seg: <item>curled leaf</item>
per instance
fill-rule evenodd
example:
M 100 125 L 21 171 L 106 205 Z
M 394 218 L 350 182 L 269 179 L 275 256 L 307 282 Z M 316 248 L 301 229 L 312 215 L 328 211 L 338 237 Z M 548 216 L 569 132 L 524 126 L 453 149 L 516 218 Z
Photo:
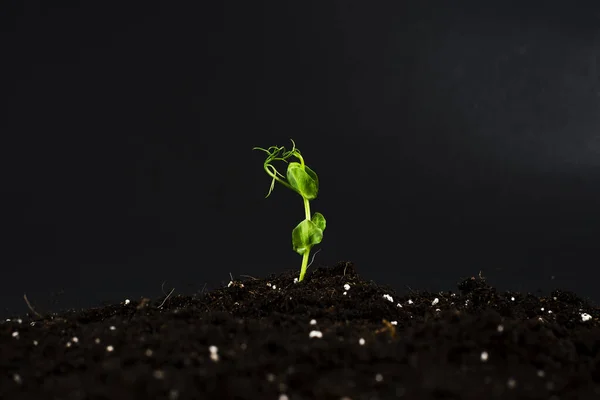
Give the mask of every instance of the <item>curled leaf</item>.
M 321 242 L 323 237 L 323 230 L 318 227 L 313 221 L 306 219 L 299 223 L 294 229 L 292 233 L 292 240 L 293 250 L 302 255 L 307 252 L 315 245 Z
M 324 231 L 326 227 L 326 221 L 324 217 L 321 213 L 317 212 L 315 212 L 312 217 L 312 222 L 322 231 Z
M 291 162 L 288 166 L 286 175 L 288 183 L 303 197 L 308 200 L 311 200 L 317 197 L 319 187 L 318 186 L 318 179 L 315 173 L 308 167 L 296 162 Z

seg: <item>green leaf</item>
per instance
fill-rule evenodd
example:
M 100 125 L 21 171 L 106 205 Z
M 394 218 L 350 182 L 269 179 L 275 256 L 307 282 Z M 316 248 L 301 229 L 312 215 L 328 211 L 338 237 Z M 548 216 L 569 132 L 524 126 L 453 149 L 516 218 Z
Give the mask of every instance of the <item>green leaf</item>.
M 306 219 L 298 224 L 294 229 L 292 233 L 292 243 L 294 251 L 301 255 L 310 250 L 315 245 L 321 242 L 323 237 L 323 230 L 318 227 L 313 221 Z
M 288 166 L 286 175 L 288 183 L 292 187 L 303 197 L 308 200 L 311 200 L 317 197 L 318 191 L 318 179 L 313 171 L 305 165 L 304 169 L 301 164 L 296 162 L 291 162 Z
M 317 212 L 315 212 L 312 217 L 312 220 L 315 225 L 322 231 L 324 231 L 326 227 L 326 221 L 324 217 L 321 213 Z
M 310 168 L 306 165 L 305 166 L 305 171 L 311 178 L 315 183 L 316 185 L 316 192 L 318 192 L 319 186 L 319 180 L 317 174 Z M 315 192 L 315 196 L 316 198 L 316 194 Z

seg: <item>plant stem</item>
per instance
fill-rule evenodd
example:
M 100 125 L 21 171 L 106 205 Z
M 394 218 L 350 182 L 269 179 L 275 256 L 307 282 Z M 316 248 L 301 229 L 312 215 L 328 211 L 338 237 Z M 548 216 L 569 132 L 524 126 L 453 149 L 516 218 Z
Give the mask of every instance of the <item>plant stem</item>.
M 306 272 L 308 263 L 309 256 L 311 248 L 309 247 L 303 255 L 301 267 L 301 273 L 300 271 L 299 281 L 302 281 Z M 306 220 L 311 220 L 310 209 L 310 205 L 309 201 L 305 198 L 303 198 L 305 211 Z
M 303 198 L 304 202 L 305 214 L 306 219 L 310 221 L 311 220 L 310 209 L 310 205 L 309 200 L 308 200 L 305 198 Z
M 305 253 L 303 255 L 301 267 L 301 270 L 299 278 L 299 282 L 301 282 L 304 278 L 304 276 L 306 272 L 308 263 L 309 255 L 311 248 L 309 247 Z
M 308 261 L 311 248 L 309 246 L 305 252 L 304 252 L 302 260 L 300 276 L 299 277 L 299 282 L 303 280 L 305 274 L 307 269 Z M 304 198 L 303 197 L 305 212 L 306 220 L 311 220 L 310 207 L 310 203 L 308 199 Z

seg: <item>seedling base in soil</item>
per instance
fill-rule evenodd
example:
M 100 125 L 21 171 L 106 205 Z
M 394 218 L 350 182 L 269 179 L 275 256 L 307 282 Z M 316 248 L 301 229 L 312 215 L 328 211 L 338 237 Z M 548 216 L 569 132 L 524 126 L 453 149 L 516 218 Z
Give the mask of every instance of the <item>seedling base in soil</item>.
M 53 314 L 40 318 L 32 313 L 0 323 L 0 399 L 263 399 L 484 399 L 600 399 L 600 309 L 572 293 L 558 290 L 546 296 L 498 291 L 478 275 L 459 281 L 456 292 L 413 292 L 400 296 L 385 286 L 363 280 L 349 262 L 329 268 L 318 268 L 308 273 L 304 281 L 294 283 L 298 270 L 262 278 L 248 278 L 232 281 L 228 286 L 192 296 L 175 295 L 154 300 L 144 299 L 104 307 Z

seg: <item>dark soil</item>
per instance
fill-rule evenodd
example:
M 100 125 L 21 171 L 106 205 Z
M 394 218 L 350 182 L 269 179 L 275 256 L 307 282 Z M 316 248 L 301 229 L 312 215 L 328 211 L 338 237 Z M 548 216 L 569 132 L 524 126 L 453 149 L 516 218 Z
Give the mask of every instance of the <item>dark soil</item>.
M 351 263 L 341 263 L 334 267 L 313 270 L 302 283 L 293 283 L 298 271 L 258 279 L 252 278 L 232 282 L 226 287 L 193 296 L 173 296 L 152 301 L 146 299 L 80 311 L 70 311 L 40 318 L 35 315 L 9 319 L 0 325 L 0 399 L 276 399 L 501 399 L 600 399 L 600 309 L 568 292 L 556 290 L 546 297 L 517 293 L 500 293 L 479 276 L 458 283 L 458 292 L 416 292 L 399 297 L 391 289 L 360 279 Z

